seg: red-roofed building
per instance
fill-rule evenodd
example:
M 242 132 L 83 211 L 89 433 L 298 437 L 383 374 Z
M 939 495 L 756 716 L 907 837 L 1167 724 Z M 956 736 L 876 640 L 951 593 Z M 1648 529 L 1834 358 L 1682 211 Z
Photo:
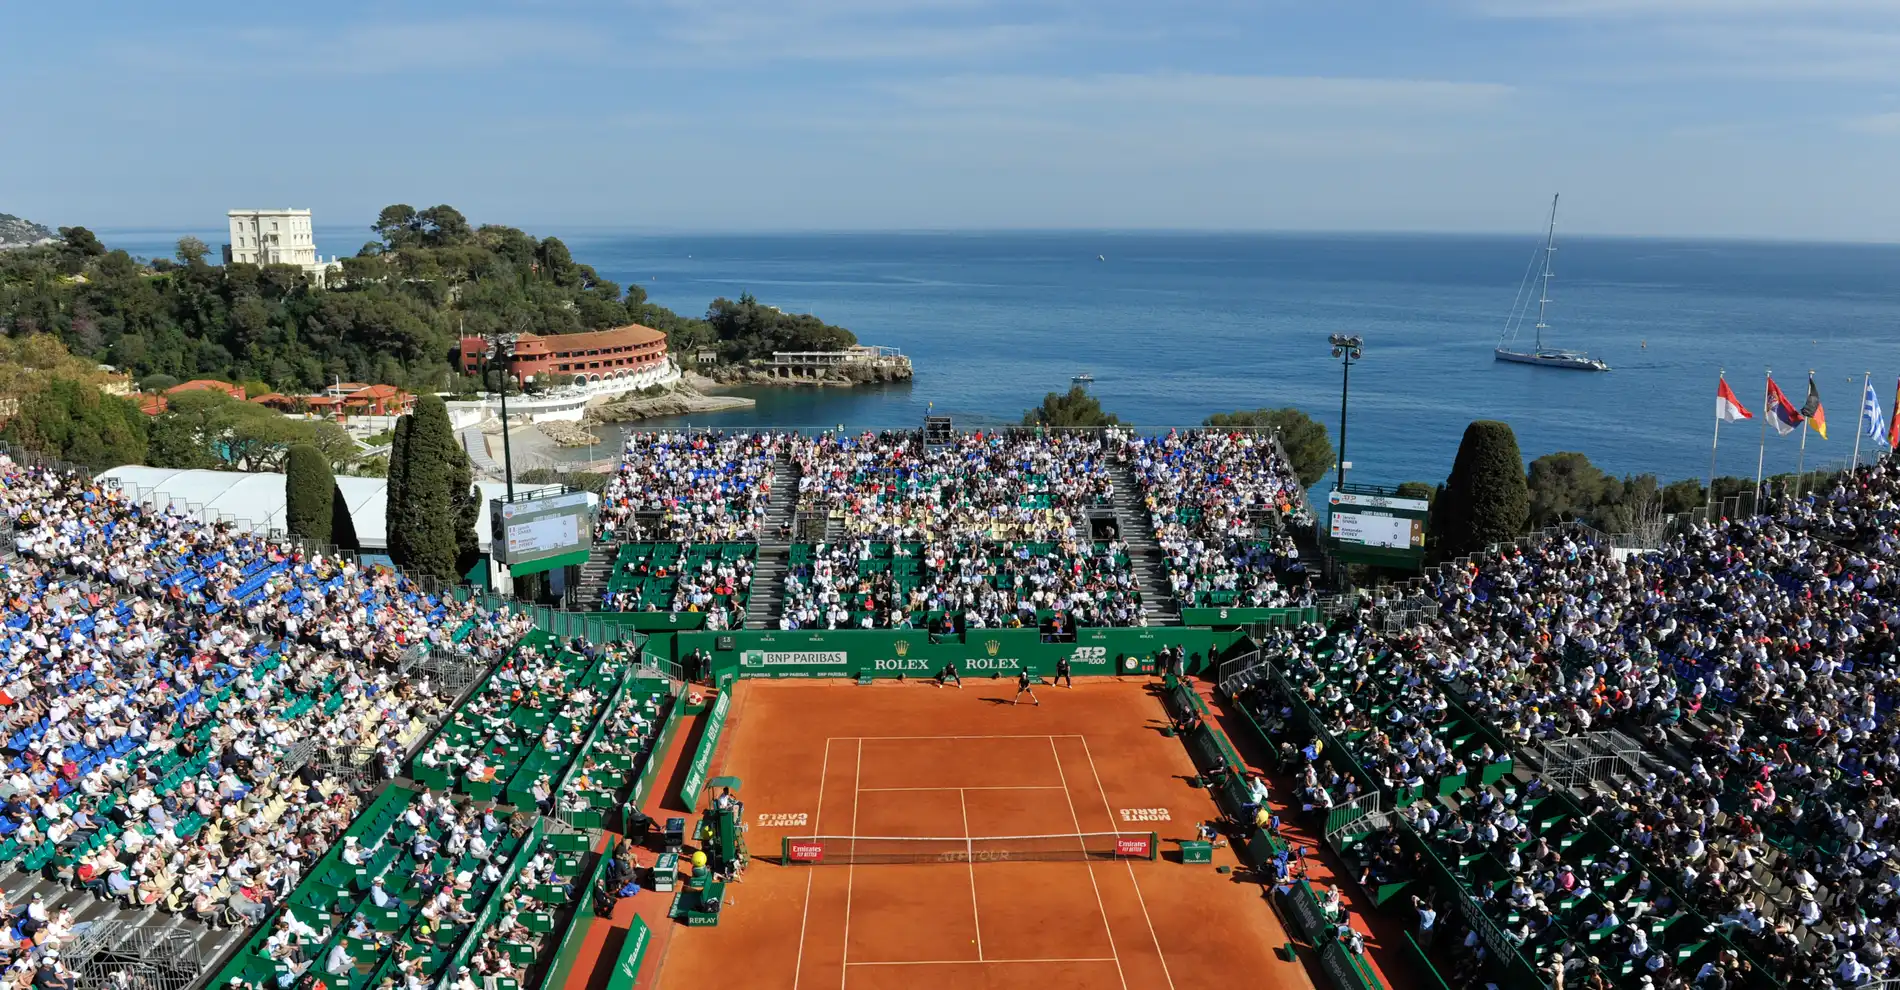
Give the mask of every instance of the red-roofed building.
M 619 377 L 630 377 L 637 373 L 664 368 L 667 360 L 666 337 L 661 331 L 635 324 L 601 331 L 545 336 L 523 333 L 516 342 L 512 370 L 518 379 L 552 373 L 572 375 L 579 381 L 590 382 Z M 460 344 L 461 366 L 464 373 L 474 374 L 479 371 L 488 342 L 482 337 L 462 337 Z
M 374 415 L 403 415 L 414 411 L 415 396 L 393 386 L 380 384 L 362 388 L 343 396 L 344 406 L 349 415 L 369 414 Z
M 251 403 L 268 406 L 281 412 L 290 413 L 299 411 L 305 401 L 305 397 L 287 395 L 275 392 L 251 399 Z
M 214 379 L 196 379 L 179 384 L 165 390 L 167 396 L 193 391 L 220 391 L 238 400 L 243 400 L 247 397 L 244 389 L 240 386 Z

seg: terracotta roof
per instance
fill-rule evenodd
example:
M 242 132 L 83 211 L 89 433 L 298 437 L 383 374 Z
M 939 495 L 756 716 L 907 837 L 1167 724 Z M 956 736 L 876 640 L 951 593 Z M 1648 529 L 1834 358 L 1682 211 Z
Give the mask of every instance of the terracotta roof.
M 272 392 L 267 394 L 253 398 L 249 401 L 258 404 L 294 404 L 299 401 L 301 397 L 287 395 L 280 393 Z
M 145 414 L 154 416 L 165 411 L 168 407 L 168 401 L 163 394 L 144 394 L 139 397 L 138 401 L 141 412 Z
M 663 332 L 642 325 L 634 324 L 600 331 L 544 336 L 532 334 L 522 334 L 520 343 L 542 343 L 552 351 L 565 352 L 612 347 L 632 346 L 663 341 L 665 336 Z
M 402 390 L 392 385 L 380 384 L 363 388 L 351 394 L 351 398 L 364 398 L 368 399 L 381 398 L 394 398 L 407 394 Z
M 221 391 L 231 395 L 241 396 L 243 392 L 242 388 L 231 383 L 213 379 L 196 379 L 179 384 L 165 390 L 165 394 L 170 395 L 188 391 L 211 390 Z

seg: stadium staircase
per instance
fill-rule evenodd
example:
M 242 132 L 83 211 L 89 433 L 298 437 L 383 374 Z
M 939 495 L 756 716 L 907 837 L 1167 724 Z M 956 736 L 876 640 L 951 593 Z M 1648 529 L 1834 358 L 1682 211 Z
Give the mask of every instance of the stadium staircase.
M 790 546 L 787 536 L 791 531 L 797 500 L 798 477 L 797 470 L 788 456 L 780 453 L 775 463 L 772 484 L 772 502 L 758 537 L 759 542 L 745 624 L 747 629 L 770 629 L 780 611 Z
M 459 432 L 457 440 L 469 457 L 472 469 L 479 477 L 498 478 L 503 477 L 503 466 L 489 453 L 486 436 L 479 426 L 471 426 Z
M 1156 542 L 1153 525 L 1140 494 L 1141 488 L 1131 468 L 1125 462 L 1111 465 L 1110 472 L 1114 488 L 1112 502 L 1117 528 L 1128 548 L 1128 553 L 1140 583 L 1144 615 L 1149 626 L 1180 625 L 1180 614 L 1167 585 L 1165 558 Z
M 592 549 L 587 560 L 582 564 L 580 581 L 575 592 L 574 610 L 583 612 L 601 610 L 607 586 L 611 577 L 620 545 L 618 542 L 597 543 Z
M 11 904 L 23 907 L 39 894 L 50 914 L 69 907 L 77 923 L 91 923 L 91 928 L 61 952 L 64 961 L 84 976 L 97 980 L 89 985 L 105 986 L 107 974 L 122 971 L 156 990 L 180 990 L 197 982 L 211 961 L 221 958 L 250 933 L 243 927 L 211 929 L 180 914 L 161 913 L 156 907 L 128 908 L 122 902 L 102 900 L 83 890 L 70 889 L 39 874 L 18 869 L 16 864 L 0 882 Z

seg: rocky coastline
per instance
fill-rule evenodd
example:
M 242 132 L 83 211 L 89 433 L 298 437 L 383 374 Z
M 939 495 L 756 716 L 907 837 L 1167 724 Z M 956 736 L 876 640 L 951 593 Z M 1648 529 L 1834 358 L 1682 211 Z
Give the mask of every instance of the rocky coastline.
M 710 378 L 694 375 L 711 387 L 750 386 L 789 387 L 850 387 L 911 381 L 913 375 L 909 366 L 883 367 L 843 365 L 829 369 L 825 374 L 813 376 L 778 376 L 767 368 L 738 365 L 728 365 L 712 369 Z
M 750 408 L 757 404 L 753 400 L 742 396 L 708 395 L 699 391 L 699 387 L 713 387 L 717 383 L 689 374 L 682 383 L 654 396 L 637 393 L 603 397 L 589 403 L 581 425 L 631 422 L 652 418 L 693 415 Z

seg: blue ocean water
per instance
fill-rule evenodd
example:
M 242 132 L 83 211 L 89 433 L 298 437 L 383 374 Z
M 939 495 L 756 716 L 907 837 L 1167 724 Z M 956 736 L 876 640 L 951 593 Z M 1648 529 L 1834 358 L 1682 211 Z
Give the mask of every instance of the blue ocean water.
M 1588 349 L 1612 363 L 1607 375 L 1498 364 L 1491 353 L 1539 238 L 1367 235 L 954 234 L 649 237 L 565 234 L 576 255 L 616 280 L 641 283 L 653 300 L 681 312 L 697 312 L 714 296 L 750 291 L 762 300 L 850 327 L 863 342 L 899 346 L 917 363 L 911 386 L 852 390 L 755 390 L 756 410 L 702 419 L 705 424 L 915 426 L 930 405 L 970 423 L 1010 421 L 1079 372 L 1090 372 L 1104 407 L 1143 427 L 1195 424 L 1219 411 L 1294 405 L 1321 419 L 1337 438 L 1342 370 L 1326 344 L 1331 332 L 1363 336 L 1366 357 L 1352 368 L 1347 452 L 1357 481 L 1443 480 L 1467 423 L 1491 417 L 1513 424 L 1527 459 L 1558 450 L 1581 450 L 1610 472 L 1695 478 L 1708 471 L 1716 374 L 1723 368 L 1749 408 L 1759 409 L 1766 367 L 1798 403 L 1810 368 L 1831 413 L 1832 439 L 1808 441 L 1808 467 L 1847 460 L 1865 371 L 1890 413 L 1900 355 L 1900 247 L 1570 238 L 1559 243 L 1550 322 L 1558 345 Z M 1729 428 L 1720 451 L 1720 473 L 1753 475 L 1760 431 L 1751 423 Z M 1768 470 L 1794 470 L 1799 439 L 1769 432 Z
M 682 313 L 697 314 L 716 296 L 751 292 L 762 301 L 850 327 L 863 342 L 899 347 L 917 363 L 911 385 L 852 389 L 757 389 L 754 410 L 696 418 L 693 425 L 913 427 L 931 406 L 967 425 L 1008 422 L 1085 370 L 1105 408 L 1143 427 L 1195 424 L 1213 412 L 1293 404 L 1319 418 L 1337 437 L 1341 372 L 1325 341 L 1335 331 L 1363 335 L 1366 357 L 1352 369 L 1348 454 L 1356 481 L 1443 480 L 1466 424 L 1480 417 L 1511 422 L 1526 456 L 1577 449 L 1610 472 L 1696 478 L 1707 472 L 1718 368 L 1750 409 L 1759 412 L 1766 367 L 1799 403 L 1811 368 L 1828 408 L 1832 440 L 1808 439 L 1809 468 L 1847 461 L 1865 371 L 1891 414 L 1900 353 L 1900 246 L 1560 238 L 1550 320 L 1556 345 L 1588 349 L 1615 367 L 1604 375 L 1495 363 L 1491 351 L 1541 237 L 1280 234 L 970 233 L 649 236 L 594 230 L 558 231 L 580 261 Z M 1727 428 L 1720 451 L 1719 473 L 1752 476 L 1760 431 L 1754 422 Z M 104 240 L 137 253 L 165 253 L 175 233 L 131 232 Z M 1767 470 L 1794 470 L 1799 437 L 1768 432 Z M 348 250 L 363 233 L 318 229 L 323 250 Z

